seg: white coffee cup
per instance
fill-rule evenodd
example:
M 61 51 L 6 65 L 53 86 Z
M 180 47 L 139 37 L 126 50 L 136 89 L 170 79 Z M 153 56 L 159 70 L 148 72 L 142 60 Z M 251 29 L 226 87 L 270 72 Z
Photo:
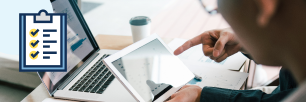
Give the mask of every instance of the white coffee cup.
M 134 43 L 150 35 L 150 28 L 151 30 L 150 26 L 151 22 L 150 18 L 149 18 L 145 16 L 137 16 L 132 18 L 131 17 L 130 22 L 132 32 L 133 40 Z

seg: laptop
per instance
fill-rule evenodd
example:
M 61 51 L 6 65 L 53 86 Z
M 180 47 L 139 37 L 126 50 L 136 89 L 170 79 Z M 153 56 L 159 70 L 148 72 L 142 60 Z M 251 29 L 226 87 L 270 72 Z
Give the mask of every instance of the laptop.
M 67 13 L 67 72 L 37 72 L 40 78 L 51 96 L 55 98 L 59 98 L 66 99 L 82 101 L 97 101 L 126 102 L 134 102 L 135 100 L 132 96 L 102 62 L 103 59 L 118 51 L 115 50 L 102 50 L 100 49 L 82 15 L 75 1 L 76 0 L 51 0 L 52 5 L 54 13 Z

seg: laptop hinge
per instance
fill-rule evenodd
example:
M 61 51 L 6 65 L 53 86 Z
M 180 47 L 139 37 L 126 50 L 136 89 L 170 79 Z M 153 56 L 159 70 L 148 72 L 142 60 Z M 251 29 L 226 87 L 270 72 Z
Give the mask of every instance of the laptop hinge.
M 92 62 L 99 54 L 97 50 L 92 56 L 88 58 L 88 60 L 83 63 L 85 64 L 83 64 L 70 76 L 64 81 L 64 83 L 59 86 L 57 90 L 62 90 L 77 76 L 85 67 L 86 69 L 86 66 Z

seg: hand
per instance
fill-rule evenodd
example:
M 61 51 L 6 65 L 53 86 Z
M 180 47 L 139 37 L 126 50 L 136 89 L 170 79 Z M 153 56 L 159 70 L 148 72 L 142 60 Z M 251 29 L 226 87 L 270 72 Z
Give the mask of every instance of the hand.
M 168 101 L 166 102 L 199 102 L 200 100 L 200 99 L 202 88 L 198 87 L 200 86 L 192 85 L 186 85 L 184 86 L 177 92 L 172 95 L 171 94 L 171 99 Z
M 181 54 L 181 53 L 190 48 L 194 46 L 199 44 L 203 44 L 203 49 L 204 55 L 209 57 L 213 60 L 217 62 L 220 62 L 227 58 L 227 57 L 232 55 L 236 53 L 241 50 L 243 49 L 236 39 L 233 32 L 229 27 L 228 29 L 224 29 L 207 31 L 192 39 L 186 42 L 181 46 L 174 51 L 174 54 L 177 55 Z

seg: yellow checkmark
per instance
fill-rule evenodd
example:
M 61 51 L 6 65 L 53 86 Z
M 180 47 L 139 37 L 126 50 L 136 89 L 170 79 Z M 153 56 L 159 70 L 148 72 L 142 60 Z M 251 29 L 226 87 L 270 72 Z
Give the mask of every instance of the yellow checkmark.
M 29 35 L 32 37 L 37 37 L 38 36 L 38 32 L 35 31 L 38 29 L 32 29 L 29 31 Z M 36 33 L 35 34 L 35 32 L 36 32 Z M 33 34 L 32 35 L 32 33 L 33 33 Z
M 38 46 L 38 42 L 36 45 L 36 40 L 32 40 L 29 42 L 29 46 L 34 49 L 35 48 L 39 47 Z M 33 45 L 34 43 L 34 47 Z
M 35 51 L 31 51 L 29 55 L 30 58 L 34 60 L 38 58 L 38 54 L 35 53 L 37 52 Z M 33 55 L 35 55 L 35 54 L 37 55 L 35 56 L 33 58 Z

